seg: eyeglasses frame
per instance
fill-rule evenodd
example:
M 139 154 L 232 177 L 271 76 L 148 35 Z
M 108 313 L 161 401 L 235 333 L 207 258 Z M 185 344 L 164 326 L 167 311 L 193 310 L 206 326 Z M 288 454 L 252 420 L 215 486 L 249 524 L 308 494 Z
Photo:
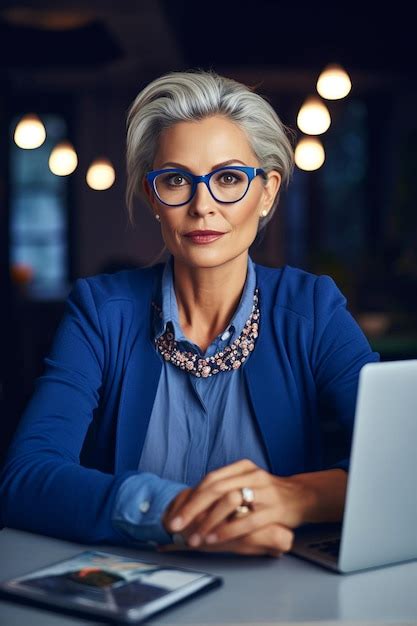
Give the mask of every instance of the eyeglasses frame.
M 147 180 L 151 186 L 155 195 L 160 202 L 168 206 L 177 207 L 187 204 L 193 199 L 197 188 L 197 184 L 201 182 L 205 183 L 211 195 L 215 201 L 224 204 L 230 204 L 238 202 L 244 198 L 248 191 L 251 183 L 256 176 L 261 175 L 267 180 L 267 176 L 265 170 L 261 168 L 246 166 L 229 165 L 231 166 L 222 166 L 205 175 L 195 175 L 185 169 L 177 168 L 170 168 L 151 171 L 145 175 Z M 209 185 L 212 176 L 220 171 L 233 169 L 241 171 L 247 175 L 248 183 L 246 191 L 238 200 L 230 201 L 222 201 L 217 199 L 212 192 Z M 191 177 L 192 183 L 192 189 L 190 198 L 185 202 L 177 204 L 170 204 L 162 200 L 158 194 L 155 182 L 157 176 L 162 173 L 168 173 L 171 172 L 176 172 Z

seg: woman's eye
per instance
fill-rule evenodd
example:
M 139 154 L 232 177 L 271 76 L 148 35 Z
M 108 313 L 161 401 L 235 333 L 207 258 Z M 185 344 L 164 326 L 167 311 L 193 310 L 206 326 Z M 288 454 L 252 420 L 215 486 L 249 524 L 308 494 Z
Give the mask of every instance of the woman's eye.
M 161 174 L 157 181 L 167 187 L 181 187 L 190 184 L 191 181 L 188 178 L 188 177 L 180 172 L 174 172 L 170 173 Z
M 174 186 L 181 186 L 181 183 L 186 180 L 182 175 L 178 174 L 173 174 L 175 175 L 171 175 L 168 179 L 169 184 L 173 185 Z
M 220 181 L 225 184 L 230 185 L 240 181 L 240 177 L 234 173 L 230 172 L 226 172 L 220 175 Z

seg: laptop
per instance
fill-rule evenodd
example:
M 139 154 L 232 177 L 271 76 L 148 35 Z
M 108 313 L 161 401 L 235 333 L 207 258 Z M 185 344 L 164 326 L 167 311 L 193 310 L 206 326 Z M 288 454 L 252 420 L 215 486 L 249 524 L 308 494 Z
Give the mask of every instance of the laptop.
M 351 456 L 343 521 L 337 524 L 308 524 L 296 529 L 294 543 L 290 553 L 340 573 L 347 573 L 417 559 L 417 359 L 411 360 L 371 363 L 365 365 L 360 371 L 351 452 Z

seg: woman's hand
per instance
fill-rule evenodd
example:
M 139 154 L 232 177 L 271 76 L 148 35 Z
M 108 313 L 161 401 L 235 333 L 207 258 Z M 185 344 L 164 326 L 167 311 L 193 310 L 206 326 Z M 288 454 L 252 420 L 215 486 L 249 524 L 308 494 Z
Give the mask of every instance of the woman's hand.
M 202 550 L 219 551 L 229 550 L 250 554 L 277 554 L 290 550 L 293 539 L 293 533 L 290 529 L 298 526 L 304 522 L 304 513 L 310 505 L 312 494 L 304 484 L 292 479 L 275 476 L 260 468 L 250 460 L 242 460 L 207 474 L 197 487 L 184 490 L 174 500 L 168 508 L 163 519 L 165 527 L 170 533 L 180 531 L 189 546 Z M 240 491 L 241 487 L 250 487 L 254 491 L 255 499 L 250 513 L 240 518 L 233 518 L 236 507 L 240 505 L 242 500 Z M 161 549 L 166 550 L 182 549 L 175 544 Z
M 271 524 L 256 531 L 247 534 L 234 540 L 216 543 L 211 545 L 203 544 L 197 548 L 199 551 L 212 552 L 232 552 L 249 555 L 266 555 L 275 557 L 279 557 L 285 552 L 289 551 L 292 547 L 294 536 L 293 531 L 279 524 Z M 191 551 L 197 549 L 193 547 L 186 545 L 169 544 L 158 548 L 158 552 L 181 551 Z

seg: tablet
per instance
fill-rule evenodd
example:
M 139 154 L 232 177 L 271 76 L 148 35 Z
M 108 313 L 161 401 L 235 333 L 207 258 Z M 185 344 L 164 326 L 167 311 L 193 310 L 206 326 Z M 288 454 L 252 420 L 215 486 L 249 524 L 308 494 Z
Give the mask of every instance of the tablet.
M 83 617 L 125 624 L 136 624 L 173 605 L 206 590 L 220 586 L 223 582 L 222 578 L 203 572 L 153 563 L 99 551 L 84 551 L 69 559 L 60 561 L 22 576 L 0 583 L 0 595 L 7 599 Z

